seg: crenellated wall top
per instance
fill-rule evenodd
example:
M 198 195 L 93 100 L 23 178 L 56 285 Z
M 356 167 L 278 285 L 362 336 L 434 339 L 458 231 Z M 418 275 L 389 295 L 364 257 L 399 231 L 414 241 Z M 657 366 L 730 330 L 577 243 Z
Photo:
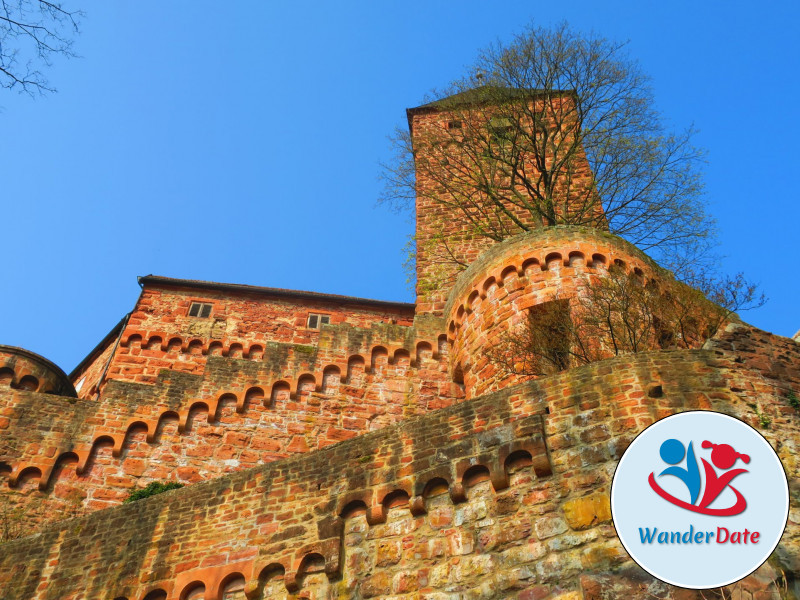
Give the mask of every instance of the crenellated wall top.
M 519 255 L 538 255 L 537 263 L 543 270 L 547 268 L 548 257 L 552 254 L 558 254 L 560 259 L 568 266 L 570 254 L 580 253 L 590 267 L 598 259 L 604 260 L 606 265 L 612 264 L 619 257 L 633 258 L 658 271 L 663 270 L 650 257 L 629 242 L 615 235 L 590 227 L 559 225 L 530 231 L 514 236 L 492 246 L 485 251 L 465 270 L 459 275 L 448 297 L 444 312 L 445 316 L 450 315 L 456 304 L 464 301 L 464 296 L 477 285 L 496 271 L 499 273 L 512 264 L 509 260 Z M 586 249 L 596 247 L 597 252 L 586 255 Z
M 313 584 L 339 589 L 341 597 L 384 597 L 388 591 L 403 593 L 403 581 L 424 571 L 431 593 L 444 593 L 465 576 L 476 589 L 498 570 L 504 582 L 516 570 L 539 574 L 520 583 L 554 598 L 581 597 L 549 594 L 549 586 L 579 590 L 587 576 L 619 568 L 629 560 L 615 539 L 605 498 L 616 461 L 635 435 L 657 419 L 682 410 L 718 410 L 758 426 L 767 414 L 773 426 L 762 434 L 781 450 L 791 482 L 796 482 L 798 466 L 787 453 L 794 447 L 777 441 L 796 439 L 796 414 L 786 397 L 799 381 L 796 343 L 739 325 L 727 331 L 712 350 L 694 351 L 669 350 L 613 358 L 467 401 L 308 454 L 252 468 L 133 504 L 50 525 L 36 534 L 3 544 L 0 554 L 0 587 L 10 599 L 52 598 L 53 589 L 63 598 L 105 597 L 130 600 L 184 600 L 201 589 L 209 600 L 223 600 L 230 581 L 239 581 L 248 598 L 272 585 L 275 571 L 282 589 L 273 586 L 265 597 L 309 596 Z M 797 561 L 797 524 L 791 521 L 779 553 L 787 561 Z M 483 571 L 449 571 L 457 564 L 484 565 Z M 767 346 L 780 351 L 780 359 L 765 359 Z M 754 392 L 759 399 L 758 412 L 746 401 Z
M 75 397 L 75 390 L 69 378 L 63 370 L 50 360 L 28 350 L 14 346 L 0 345 L 0 385 L 4 384 L 12 387 L 36 392 L 56 394 L 66 396 Z

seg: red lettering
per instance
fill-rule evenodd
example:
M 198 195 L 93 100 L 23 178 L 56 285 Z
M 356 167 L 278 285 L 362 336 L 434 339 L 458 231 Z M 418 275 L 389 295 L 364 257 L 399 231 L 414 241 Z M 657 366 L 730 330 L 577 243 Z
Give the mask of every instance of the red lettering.
M 717 530 L 716 540 L 719 544 L 727 542 L 730 533 L 727 529 L 727 528 L 722 527 L 718 527 Z M 725 536 L 723 540 L 721 531 L 725 531 Z
M 726 527 L 717 527 L 716 540 L 718 544 L 728 543 L 735 544 L 747 544 L 749 539 L 749 543 L 757 544 L 760 537 L 760 532 L 750 532 L 747 528 L 743 531 L 738 531 L 730 532 Z M 713 535 L 713 533 L 708 532 L 707 537 Z

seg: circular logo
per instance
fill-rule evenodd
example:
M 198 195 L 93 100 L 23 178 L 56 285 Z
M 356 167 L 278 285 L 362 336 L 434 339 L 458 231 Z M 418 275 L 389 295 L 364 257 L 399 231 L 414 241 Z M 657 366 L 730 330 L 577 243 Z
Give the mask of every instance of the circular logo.
M 639 434 L 625 452 L 618 465 L 613 480 L 611 494 L 612 517 L 620 540 L 632 559 L 650 574 L 667 583 L 685 588 L 702 589 L 725 586 L 750 574 L 768 558 L 779 542 L 788 518 L 789 503 L 788 484 L 784 470 L 773 448 L 757 431 L 736 418 L 710 411 L 691 411 L 670 416 L 655 423 Z

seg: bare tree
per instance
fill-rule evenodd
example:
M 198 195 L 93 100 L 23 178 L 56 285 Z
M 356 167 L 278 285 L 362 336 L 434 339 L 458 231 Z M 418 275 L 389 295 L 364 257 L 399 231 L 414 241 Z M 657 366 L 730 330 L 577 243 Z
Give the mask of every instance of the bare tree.
M 394 138 L 396 158 L 384 168 L 385 191 L 382 199 L 397 207 L 408 207 L 416 197 L 446 206 L 448 216 L 468 224 L 469 234 L 499 240 L 538 227 L 559 224 L 585 225 L 605 229 L 624 238 L 659 258 L 673 255 L 688 245 L 700 246 L 713 235 L 713 222 L 703 210 L 701 169 L 703 153 L 692 144 L 693 129 L 677 133 L 667 131 L 653 101 L 649 79 L 626 53 L 625 45 L 591 34 L 584 35 L 563 24 L 554 28 L 530 27 L 507 44 L 499 42 L 482 51 L 465 76 L 434 96 L 435 100 L 426 106 L 440 111 L 448 124 L 433 135 L 413 135 L 399 131 Z M 448 245 L 447 235 L 439 243 Z
M 766 299 L 740 276 L 706 281 L 699 289 L 674 280 L 664 271 L 659 284 L 612 265 L 606 275 L 588 279 L 572 299 L 557 299 L 529 309 L 524 321 L 503 336 L 499 344 L 487 352 L 488 359 L 507 375 L 542 376 L 613 356 L 673 348 L 692 349 L 700 348 L 735 312 L 761 306 Z
M 18 90 L 29 95 L 35 95 L 55 91 L 44 74 L 43 69 L 50 66 L 55 55 L 74 57 L 73 46 L 73 36 L 79 33 L 79 23 L 83 14 L 79 11 L 66 8 L 62 2 L 51 2 L 44 0 L 0 0 L 0 85 L 5 88 Z

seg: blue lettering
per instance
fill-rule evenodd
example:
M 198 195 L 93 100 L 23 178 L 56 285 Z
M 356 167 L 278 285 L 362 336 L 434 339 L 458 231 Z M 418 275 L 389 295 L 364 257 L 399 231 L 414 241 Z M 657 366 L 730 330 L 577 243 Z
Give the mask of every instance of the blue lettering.
M 692 543 L 693 541 L 693 525 L 690 525 L 690 527 L 689 531 L 684 533 L 681 541 L 684 543 Z
M 654 528 L 653 532 L 651 533 L 649 528 L 645 528 L 644 533 L 642 529 L 643 528 L 639 528 L 640 537 L 641 539 L 641 543 L 652 543 L 657 531 L 657 528 Z

